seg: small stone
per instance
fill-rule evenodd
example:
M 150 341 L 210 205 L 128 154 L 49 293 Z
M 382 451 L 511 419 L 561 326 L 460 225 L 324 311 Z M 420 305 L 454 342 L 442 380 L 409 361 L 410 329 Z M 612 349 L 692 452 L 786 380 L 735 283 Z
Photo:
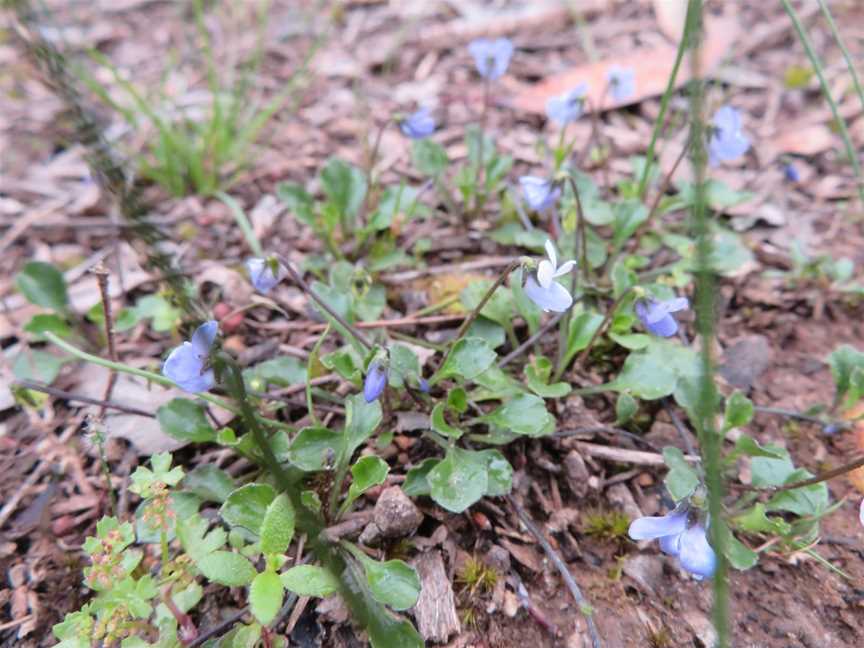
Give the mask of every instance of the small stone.
M 501 575 L 505 575 L 509 573 L 511 568 L 510 553 L 505 549 L 498 545 L 492 545 L 482 558 L 484 564 L 493 569 Z
M 716 631 L 707 615 L 698 610 L 693 609 L 683 612 L 683 618 L 692 629 L 697 640 L 697 644 L 705 648 L 711 648 L 716 645 L 718 638 Z
M 620 483 L 612 486 L 607 489 L 607 494 L 609 501 L 617 505 L 632 521 L 643 516 L 642 512 L 626 484 Z
M 722 364 L 718 368 L 719 373 L 730 385 L 744 390 L 749 389 L 770 364 L 773 356 L 773 352 L 767 337 L 760 335 L 744 336 L 732 344 L 724 351 Z
M 659 555 L 637 554 L 626 559 L 623 566 L 623 573 L 635 581 L 637 585 L 645 594 L 657 597 L 656 589 L 659 585 L 663 576 L 663 560 Z
M 373 521 L 385 538 L 401 538 L 414 533 L 423 521 L 423 515 L 410 499 L 404 493 L 399 486 L 391 486 L 382 491 L 375 505 Z
M 520 608 L 520 603 L 515 593 L 508 589 L 505 593 L 502 609 L 505 615 L 511 618 L 515 617 Z

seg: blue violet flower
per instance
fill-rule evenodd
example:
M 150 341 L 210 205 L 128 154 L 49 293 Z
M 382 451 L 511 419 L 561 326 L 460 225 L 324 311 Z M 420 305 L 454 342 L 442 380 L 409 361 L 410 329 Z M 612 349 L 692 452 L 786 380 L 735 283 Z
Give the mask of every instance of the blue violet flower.
M 215 383 L 214 371 L 207 366 L 209 352 L 218 331 L 218 325 L 215 320 L 211 320 L 198 327 L 190 341 L 186 341 L 181 345 L 172 350 L 163 365 L 162 373 L 186 391 L 194 393 L 206 391 L 212 388 Z
M 632 540 L 659 540 L 661 550 L 666 554 L 677 557 L 681 566 L 700 580 L 713 575 L 716 567 L 716 555 L 708 542 L 705 527 L 701 522 L 691 523 L 691 515 L 687 506 L 677 508 L 665 516 L 639 518 L 631 523 L 628 533 Z
M 266 294 L 276 286 L 286 276 L 287 272 L 284 267 L 273 259 L 250 258 L 245 263 L 252 284 L 255 289 L 262 294 Z M 276 269 L 274 274 L 274 265 Z
M 708 148 L 710 166 L 715 166 L 722 162 L 732 161 L 743 155 L 750 147 L 750 140 L 743 134 L 741 112 L 730 106 L 724 106 L 716 111 L 712 119 L 711 133 Z
M 548 100 L 546 106 L 546 113 L 549 118 L 563 125 L 575 121 L 582 115 L 586 96 L 588 91 L 588 84 L 583 82 L 571 90 L 558 97 L 554 97 Z
M 538 212 L 543 212 L 557 201 L 561 194 L 561 188 L 551 181 L 543 178 L 532 176 L 522 176 L 519 179 L 525 201 L 530 208 Z
M 474 59 L 477 70 L 481 77 L 491 81 L 497 80 L 505 74 L 514 50 L 514 46 L 510 40 L 505 38 L 491 39 L 480 38 L 473 41 L 469 45 L 469 51 Z
M 524 287 L 525 294 L 545 312 L 566 312 L 573 303 L 573 299 L 568 290 L 554 279 L 568 273 L 575 267 L 576 262 L 572 260 L 565 262 L 559 267 L 557 263 L 557 256 L 555 248 L 552 242 L 548 240 L 545 245 L 548 258 L 541 261 L 538 265 L 536 276 L 529 276 Z
M 635 312 L 645 328 L 651 333 L 660 337 L 670 337 L 676 334 L 678 327 L 678 323 L 671 314 L 689 308 L 689 301 L 685 298 L 674 298 L 663 301 L 656 301 L 652 299 L 640 300 L 635 303 Z
M 794 183 L 798 183 L 800 180 L 800 174 L 797 168 L 791 162 L 783 165 L 784 178 L 787 182 Z
M 424 139 L 432 134 L 436 128 L 436 123 L 429 108 L 421 108 L 412 114 L 399 122 L 399 126 L 403 134 L 407 137 L 414 140 Z
M 635 95 L 635 71 L 631 68 L 624 68 L 617 66 L 611 66 L 607 73 L 607 78 L 609 85 L 609 90 L 613 99 L 618 102 L 623 102 Z
M 383 392 L 387 384 L 388 378 L 388 369 L 377 360 L 373 360 L 368 367 L 366 376 L 364 382 L 364 387 L 363 391 L 366 402 L 370 403 L 378 399 Z

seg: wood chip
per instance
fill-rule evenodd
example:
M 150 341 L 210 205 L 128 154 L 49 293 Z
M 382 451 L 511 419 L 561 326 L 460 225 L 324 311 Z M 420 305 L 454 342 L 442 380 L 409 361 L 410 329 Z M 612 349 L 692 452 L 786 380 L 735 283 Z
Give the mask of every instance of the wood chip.
M 419 631 L 425 641 L 440 643 L 447 641 L 451 635 L 461 633 L 461 628 L 455 604 L 455 598 L 451 583 L 447 575 L 442 556 L 439 551 L 431 551 L 415 558 L 412 563 L 418 573 L 421 583 L 421 593 L 413 612 L 417 622 Z

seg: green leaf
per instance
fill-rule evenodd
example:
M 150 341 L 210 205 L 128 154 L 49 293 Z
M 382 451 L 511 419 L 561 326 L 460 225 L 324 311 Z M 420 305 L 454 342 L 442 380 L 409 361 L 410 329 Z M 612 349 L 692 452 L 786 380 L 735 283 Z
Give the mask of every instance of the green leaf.
M 393 344 L 389 349 L 390 366 L 389 377 L 389 386 L 396 388 L 402 388 L 406 380 L 411 378 L 416 379 L 420 374 L 420 363 L 416 353 L 405 345 L 397 344 Z
M 636 400 L 626 392 L 621 392 L 616 402 L 616 425 L 620 425 L 630 420 L 638 411 L 638 404 Z
M 279 576 L 275 572 L 265 571 L 256 575 L 253 580 L 250 589 L 249 598 L 250 610 L 258 622 L 265 626 L 273 621 L 281 608 L 284 596 L 283 586 Z
M 287 205 L 288 209 L 297 219 L 315 229 L 317 225 L 314 209 L 314 200 L 302 186 L 293 183 L 281 182 L 276 187 L 276 194 L 279 199 Z
M 648 214 L 648 210 L 641 200 L 633 199 L 629 199 L 622 202 L 617 203 L 614 208 L 613 241 L 613 247 L 617 248 L 625 242 L 647 218 Z
M 758 563 L 759 554 L 749 548 L 738 540 L 732 533 L 727 531 L 728 534 L 725 554 L 730 563 L 735 569 L 742 570 L 747 570 L 754 566 Z
M 350 486 L 346 505 L 351 503 L 370 488 L 377 485 L 383 484 L 389 472 L 389 467 L 386 462 L 374 455 L 360 457 L 351 468 L 352 482 Z
M 362 377 L 361 368 L 363 364 L 362 357 L 352 345 L 346 345 L 322 357 L 321 362 L 326 368 L 335 371 L 342 377 L 349 381 L 359 385 Z
M 564 357 L 564 365 L 567 366 L 579 352 L 585 349 L 588 345 L 591 339 L 602 324 L 604 318 L 601 314 L 592 310 L 590 311 L 584 311 L 574 315 L 571 319 L 568 331 L 566 353 Z
M 781 492 L 772 496 L 766 504 L 767 510 L 780 511 L 787 511 L 803 517 L 808 516 L 819 516 L 827 509 L 829 502 L 828 490 L 825 481 L 815 484 Z M 813 477 L 813 474 L 805 469 L 797 469 L 787 477 L 786 483 L 793 483 Z
M 447 406 L 458 413 L 462 414 L 467 410 L 468 404 L 467 394 L 464 388 L 460 387 L 456 387 L 456 388 L 449 390 L 447 394 Z
M 443 379 L 456 376 L 460 377 L 464 380 L 471 380 L 489 368 L 498 356 L 484 339 L 473 337 L 466 337 L 456 343 L 451 354 L 445 363 L 430 380 L 430 384 L 434 384 Z
M 423 460 L 420 464 L 409 469 L 406 474 L 406 478 L 402 488 L 403 492 L 411 498 L 431 494 L 431 487 L 427 479 L 429 472 L 442 461 L 437 458 L 428 458 Z
M 236 587 L 248 585 L 256 577 L 256 572 L 250 561 L 242 555 L 233 552 L 220 550 L 206 555 L 197 563 L 197 567 L 208 580 L 230 587 Z
M 178 520 L 176 528 L 178 538 L 186 554 L 197 564 L 203 557 L 222 548 L 225 544 L 227 537 L 225 530 L 220 527 L 215 527 L 207 534 L 209 523 L 197 513 L 191 516 Z
M 749 509 L 743 513 L 736 516 L 730 522 L 737 528 L 748 533 L 768 533 L 776 535 L 787 535 L 791 530 L 791 525 L 780 517 L 776 516 L 770 517 L 766 515 L 766 507 L 764 503 L 758 502 Z
M 759 456 L 754 457 L 751 462 L 751 484 L 756 487 L 770 487 L 783 485 L 795 471 L 795 467 L 789 457 L 788 452 L 772 444 L 768 444 L 766 448 L 770 450 L 776 449 L 782 457 L 778 458 Z
M 169 541 L 173 540 L 176 532 L 177 520 L 185 519 L 198 513 L 202 501 L 198 496 L 191 493 L 180 491 L 169 494 L 170 506 L 175 515 L 169 520 L 169 526 L 167 535 Z M 135 512 L 135 527 L 137 542 L 141 544 L 151 544 L 160 542 L 161 530 L 153 527 L 145 521 L 144 515 L 148 507 L 152 505 L 153 501 L 148 499 L 141 502 Z
M 382 411 L 380 402 L 376 400 L 371 403 L 367 403 L 361 392 L 345 399 L 346 417 L 344 436 L 345 449 L 344 458 L 345 462 L 349 461 L 355 450 L 368 440 L 380 424 L 382 419 Z
M 385 188 L 378 202 L 378 206 L 370 217 L 367 231 L 380 231 L 389 229 L 403 211 L 407 218 L 414 210 L 418 192 L 417 190 L 402 183 L 397 186 L 390 186 Z
M 521 394 L 511 399 L 488 415 L 481 417 L 484 421 L 488 422 L 517 434 L 535 437 L 548 435 L 554 431 L 555 425 L 555 419 L 547 410 L 543 399 L 533 394 Z
M 13 375 L 20 380 L 34 380 L 50 384 L 55 380 L 65 361 L 57 356 L 45 351 L 24 348 L 16 357 L 12 367 Z
M 322 170 L 320 178 L 322 187 L 330 202 L 338 211 L 343 219 L 348 217 L 355 218 L 364 199 L 367 189 L 366 176 L 361 170 L 346 162 L 336 158 L 331 158 Z
M 267 507 L 260 529 L 260 544 L 262 553 L 285 553 L 293 538 L 295 525 L 295 513 L 287 493 L 281 493 Z
M 629 350 L 638 350 L 643 349 L 651 343 L 651 338 L 649 335 L 641 333 L 618 333 L 613 331 L 609 333 L 609 337 L 619 345 Z
M 254 534 L 258 535 L 268 508 L 277 496 L 275 490 L 267 484 L 259 484 L 252 483 L 243 486 L 233 491 L 228 497 L 220 509 L 221 516 L 229 525 L 242 527 Z
M 175 398 L 157 409 L 157 419 L 163 432 L 172 437 L 181 441 L 202 443 L 215 441 L 216 433 L 208 421 L 203 407 L 196 402 L 183 398 Z
M 768 445 L 763 447 L 750 436 L 743 434 L 735 441 L 735 449 L 724 458 L 724 461 L 730 463 L 742 455 L 746 455 L 752 457 L 765 457 L 775 459 L 782 459 L 787 456 L 786 452 L 778 446 Z
M 492 497 L 503 496 L 509 494 L 512 488 L 512 479 L 513 471 L 512 467 L 502 453 L 494 449 L 488 449 L 477 453 L 485 458 L 487 467 L 487 486 L 485 495 Z
M 514 305 L 512 291 L 502 286 L 498 286 L 479 314 L 484 317 L 497 323 L 506 329 L 511 328 L 514 315 Z M 467 311 L 473 311 L 480 303 L 493 283 L 490 279 L 472 282 L 461 292 L 460 299 Z
M 344 446 L 344 434 L 320 427 L 307 427 L 301 429 L 291 444 L 288 453 L 289 461 L 301 470 L 308 472 L 319 471 L 334 466 Z
M 325 569 L 319 566 L 305 565 L 299 565 L 289 569 L 280 576 L 283 586 L 288 590 L 300 596 L 326 597 L 336 593 L 339 589 L 338 579 Z
M 456 439 L 460 438 L 463 434 L 462 430 L 447 423 L 445 416 L 445 412 L 447 408 L 446 403 L 437 403 L 433 409 L 430 418 L 430 422 L 432 430 L 448 437 Z
M 243 370 L 243 376 L 247 386 L 256 391 L 265 391 L 271 385 L 286 387 L 299 384 L 305 384 L 307 375 L 306 366 L 298 358 L 291 356 L 281 356 L 260 363 L 249 369 Z
M 316 513 L 321 511 L 322 504 L 319 496 L 317 492 L 312 490 L 301 491 L 300 498 L 301 505 L 307 509 Z
M 480 338 L 485 340 L 491 348 L 496 349 L 501 346 L 506 342 L 506 333 L 504 328 L 498 324 L 482 316 L 478 316 L 471 324 L 466 332 L 466 336 Z
M 864 369 L 864 354 L 853 347 L 845 344 L 838 347 L 828 356 L 827 361 L 830 367 L 835 386 L 835 402 L 839 403 L 844 397 L 850 389 L 852 385 L 852 374 L 855 369 Z
M 433 500 L 447 510 L 456 513 L 461 513 L 478 500 L 485 494 L 488 486 L 488 461 L 486 457 L 477 452 L 453 447 L 448 451 L 447 456 L 429 471 L 426 478 L 430 487 L 430 493 Z
M 38 335 L 43 333 L 50 332 L 61 337 L 68 337 L 73 331 L 65 319 L 61 316 L 56 314 L 43 313 L 33 316 L 23 330 Z
M 645 400 L 654 400 L 673 394 L 680 379 L 697 377 L 700 373 L 699 358 L 697 352 L 693 349 L 669 340 L 652 338 L 650 344 L 643 350 L 630 353 L 626 360 L 618 377 L 608 385 L 611 389 L 629 392 L 632 396 Z
M 693 467 L 688 463 L 680 449 L 672 447 L 664 447 L 663 452 L 664 461 L 670 470 L 663 482 L 673 499 L 677 502 L 693 494 L 699 484 L 699 477 Z
M 728 430 L 746 425 L 752 420 L 754 412 L 754 407 L 752 402 L 742 393 L 736 390 L 727 400 L 724 415 L 724 421 L 723 428 L 724 432 Z
M 139 320 L 152 319 L 152 326 L 155 331 L 159 332 L 172 330 L 180 323 L 182 315 L 182 311 L 175 307 L 166 299 L 160 295 L 155 294 L 145 296 L 137 301 L 134 309 L 135 313 L 135 317 Z
M 510 287 L 513 297 L 513 302 L 516 308 L 527 324 L 531 335 L 535 334 L 539 328 L 542 315 L 541 309 L 525 295 L 523 284 L 523 277 L 524 271 L 521 265 L 510 275 L 509 282 Z
M 568 383 L 564 382 L 560 382 L 552 384 L 548 384 L 552 368 L 552 364 L 550 360 L 543 356 L 536 356 L 530 363 L 525 366 L 524 371 L 527 386 L 536 394 L 543 398 L 561 398 L 567 395 L 572 389 Z
M 447 169 L 449 162 L 446 150 L 439 144 L 429 139 L 422 139 L 412 141 L 412 158 L 414 166 L 423 174 L 428 176 L 435 177 L 441 174 Z
M 15 285 L 18 291 L 30 302 L 36 305 L 56 311 L 63 311 L 68 303 L 68 297 L 65 279 L 60 271 L 50 264 L 36 261 L 27 262 L 15 278 Z
M 225 471 L 212 464 L 203 464 L 198 466 L 185 476 L 183 483 L 183 487 L 198 496 L 205 501 L 223 503 L 235 488 L 234 479 Z
M 368 585 L 372 596 L 378 601 L 398 611 L 409 609 L 415 605 L 420 593 L 420 581 L 416 571 L 402 560 L 391 560 L 380 562 L 370 558 L 358 550 L 354 550 L 354 555 L 359 558 L 365 572 Z

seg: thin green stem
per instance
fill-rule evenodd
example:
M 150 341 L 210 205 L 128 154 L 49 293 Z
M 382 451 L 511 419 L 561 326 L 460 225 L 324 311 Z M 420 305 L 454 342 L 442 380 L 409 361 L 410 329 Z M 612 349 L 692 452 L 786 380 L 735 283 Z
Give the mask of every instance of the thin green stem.
M 604 331 L 611 321 L 614 314 L 624 299 L 634 288 L 630 287 L 617 298 L 608 309 L 603 320 L 590 339 L 587 345 L 576 359 L 576 363 L 577 367 L 582 365 L 593 347 L 596 341 Z
M 715 427 L 717 394 L 714 376 L 715 315 L 714 311 L 715 279 L 711 264 L 712 246 L 707 205 L 706 175 L 707 155 L 705 144 L 704 91 L 705 86 L 700 67 L 700 56 L 702 40 L 702 0 L 689 0 L 684 39 L 693 45 L 691 52 L 692 78 L 690 92 L 690 134 L 694 183 L 694 197 L 691 209 L 692 230 L 696 241 L 695 268 L 696 298 L 696 330 L 701 339 L 700 345 L 701 369 L 698 381 L 698 396 L 694 409 L 694 423 L 698 433 L 708 495 L 711 542 L 717 558 L 713 584 L 714 593 L 713 616 L 718 648 L 729 647 L 728 606 L 728 563 L 726 552 L 728 532 L 723 509 L 723 485 L 721 455 L 723 437 Z
M 643 169 L 638 188 L 638 194 L 640 198 L 644 198 L 653 161 L 657 140 L 665 122 L 666 115 L 672 95 L 675 89 L 677 77 L 684 54 L 691 37 L 691 26 L 685 23 L 685 27 L 678 48 L 667 86 L 661 99 L 660 110 L 652 132 L 651 139 L 647 150 Z
M 161 560 L 160 575 L 164 578 L 167 573 L 167 567 L 169 560 L 169 547 L 167 533 L 164 529 L 160 529 L 160 536 Z
M 800 41 L 810 61 L 814 71 L 819 81 L 822 93 L 830 108 L 835 122 L 845 146 L 847 156 L 853 169 L 857 182 L 859 196 L 864 203 L 864 179 L 862 179 L 862 172 L 856 149 L 852 141 L 845 121 L 840 114 L 838 106 L 831 93 L 821 61 L 812 44 L 803 26 L 797 13 L 789 0 L 780 0 L 792 23 Z
M 831 30 L 832 34 L 842 53 L 853 82 L 853 85 L 863 108 L 864 108 L 864 94 L 856 68 L 855 63 L 842 38 L 828 6 L 824 0 L 818 0 L 820 8 Z
M 485 178 L 483 172 L 484 168 L 485 146 L 485 138 L 488 116 L 491 81 L 484 77 L 483 107 L 481 115 L 480 125 L 478 159 L 475 180 L 475 184 L 474 203 L 472 211 L 475 216 L 478 215 L 485 201 L 485 187 L 481 188 L 481 182 L 485 183 Z

